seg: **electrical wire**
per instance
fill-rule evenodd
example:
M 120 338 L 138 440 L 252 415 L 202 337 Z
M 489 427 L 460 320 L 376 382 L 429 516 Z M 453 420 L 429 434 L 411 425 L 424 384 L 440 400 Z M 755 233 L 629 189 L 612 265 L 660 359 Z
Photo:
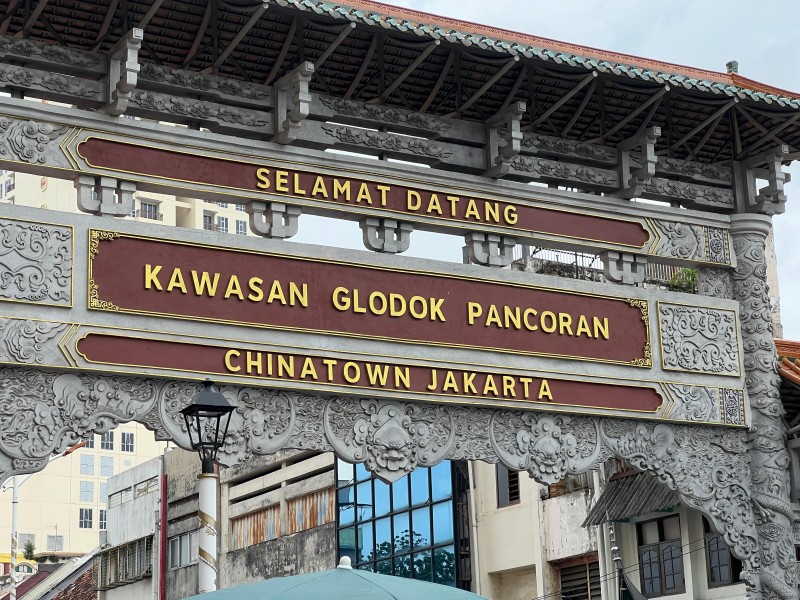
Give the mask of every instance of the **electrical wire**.
M 620 574 L 629 574 L 637 571 L 641 563 L 637 562 L 624 568 L 608 574 L 598 579 L 597 582 L 601 583 L 612 579 L 616 579 Z M 577 591 L 583 589 L 587 589 L 582 585 L 561 590 L 529 599 L 532 600 L 544 600 L 556 597 L 572 591 Z M 699 547 L 679 555 L 681 558 L 690 555 L 695 552 L 705 549 L 705 543 Z M 694 544 L 705 541 L 705 537 L 693 540 L 680 546 L 682 548 L 690 547 Z M 675 555 L 673 558 L 677 558 Z

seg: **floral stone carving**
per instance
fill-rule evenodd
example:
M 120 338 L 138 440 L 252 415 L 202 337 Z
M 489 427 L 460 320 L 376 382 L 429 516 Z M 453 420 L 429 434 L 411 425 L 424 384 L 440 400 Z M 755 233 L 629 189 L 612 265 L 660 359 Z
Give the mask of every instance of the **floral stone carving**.
M 659 325 L 662 347 L 662 364 L 664 369 L 735 375 L 740 374 L 740 360 L 738 342 L 736 314 L 731 311 L 659 303 Z

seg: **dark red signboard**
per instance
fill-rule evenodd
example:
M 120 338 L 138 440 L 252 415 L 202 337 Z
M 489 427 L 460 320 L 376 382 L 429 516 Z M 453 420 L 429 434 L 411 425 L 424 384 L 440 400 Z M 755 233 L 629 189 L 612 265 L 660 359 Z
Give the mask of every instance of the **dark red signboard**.
M 366 338 L 610 362 L 650 367 L 651 363 L 646 301 L 602 296 L 445 274 L 436 274 L 276 254 L 248 252 L 170 242 L 92 230 L 91 235 L 89 308 L 158 315 L 280 329 L 320 332 Z
M 397 218 L 419 216 L 440 220 L 443 224 L 456 222 L 505 227 L 524 232 L 555 235 L 578 240 L 588 240 L 641 249 L 649 242 L 650 236 L 640 222 L 523 205 L 499 198 L 493 199 L 474 197 L 459 190 L 441 191 L 418 186 L 393 184 L 372 180 L 332 175 L 307 168 L 292 169 L 271 165 L 155 148 L 94 137 L 79 143 L 78 152 L 91 166 L 173 181 L 181 181 L 232 190 L 245 190 L 288 198 L 300 198 L 324 204 L 331 208 L 346 205 L 368 212 L 374 208 L 399 213 Z
M 489 399 L 508 401 L 543 402 L 548 404 L 607 409 L 629 410 L 654 413 L 661 407 L 662 400 L 655 389 L 548 377 L 546 379 L 519 375 L 490 373 L 484 370 L 449 369 L 441 365 L 399 365 L 391 362 L 356 359 L 335 359 L 312 353 L 304 354 L 267 352 L 248 349 L 237 346 L 218 346 L 97 333 L 90 333 L 76 342 L 78 351 L 89 361 L 99 363 L 261 379 L 278 382 L 288 380 L 307 384 L 311 389 L 336 387 L 368 389 L 374 394 L 380 391 L 407 392 L 438 397 Z

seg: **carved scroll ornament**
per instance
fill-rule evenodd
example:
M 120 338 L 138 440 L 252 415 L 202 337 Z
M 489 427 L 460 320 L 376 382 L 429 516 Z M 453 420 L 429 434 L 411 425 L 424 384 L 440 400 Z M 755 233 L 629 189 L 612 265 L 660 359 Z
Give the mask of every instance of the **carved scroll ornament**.
M 364 462 L 367 468 L 386 481 L 394 481 L 420 466 L 431 466 L 447 458 L 501 462 L 513 469 L 525 470 L 540 482 L 553 483 L 567 475 L 583 472 L 614 456 L 626 459 L 638 469 L 652 473 L 715 523 L 733 550 L 752 569 L 757 568 L 755 526 L 750 508 L 750 472 L 745 432 L 704 426 L 678 425 L 450 405 L 411 403 L 364 398 L 324 397 L 285 391 L 226 386 L 220 389 L 236 407 L 225 447 L 221 451 L 221 463 L 230 465 L 282 449 L 333 451 L 347 462 Z M 0 481 L 14 474 L 41 470 L 51 454 L 95 432 L 104 432 L 123 422 L 138 421 L 156 433 L 157 438 L 171 440 L 186 449 L 188 438 L 180 411 L 197 394 L 197 384 L 132 377 L 63 373 L 27 368 L 7 367 L 0 370 L 4 385 L 0 390 Z

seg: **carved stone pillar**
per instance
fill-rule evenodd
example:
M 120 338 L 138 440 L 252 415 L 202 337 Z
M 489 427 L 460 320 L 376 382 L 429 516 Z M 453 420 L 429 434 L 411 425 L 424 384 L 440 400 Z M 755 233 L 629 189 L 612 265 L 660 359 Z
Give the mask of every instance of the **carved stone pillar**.
M 793 515 L 789 493 L 789 457 L 785 449 L 785 433 L 775 346 L 773 342 L 769 295 L 766 280 L 765 240 L 771 228 L 770 218 L 762 215 L 742 214 L 731 216 L 731 231 L 738 268 L 732 273 L 722 269 L 702 269 L 700 275 L 700 290 L 702 294 L 737 299 L 740 305 L 746 379 L 752 415 L 752 425 L 748 439 L 748 449 L 751 459 L 751 481 L 753 510 L 760 550 L 760 589 L 750 591 L 748 598 L 794 600 L 798 599 L 796 558 L 793 540 Z

